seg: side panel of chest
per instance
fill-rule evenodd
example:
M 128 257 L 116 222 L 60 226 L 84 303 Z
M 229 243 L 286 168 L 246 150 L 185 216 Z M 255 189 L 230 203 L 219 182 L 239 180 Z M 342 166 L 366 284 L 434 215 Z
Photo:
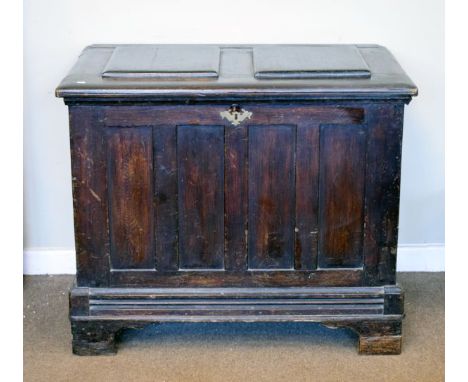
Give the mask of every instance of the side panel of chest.
M 243 105 L 253 115 L 236 127 L 219 115 L 231 106 L 74 106 L 70 107 L 76 238 L 78 262 L 78 284 L 85 286 L 348 286 L 385 284 L 394 280 L 398 211 L 399 159 L 401 147 L 402 106 L 391 105 L 309 106 Z

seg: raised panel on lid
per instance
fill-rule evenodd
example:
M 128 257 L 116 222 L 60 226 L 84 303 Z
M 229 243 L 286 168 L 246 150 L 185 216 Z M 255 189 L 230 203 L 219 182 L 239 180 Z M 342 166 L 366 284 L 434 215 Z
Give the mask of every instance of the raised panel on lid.
M 123 45 L 115 48 L 102 74 L 103 78 L 145 78 L 149 79 L 202 78 L 217 78 L 219 66 L 219 47 L 209 46 L 201 46 L 197 47 L 180 45 L 168 46 L 142 45 Z
M 369 78 L 371 74 L 370 70 L 356 46 L 346 45 L 337 46 L 329 45 L 294 45 L 280 46 L 262 45 L 254 47 L 254 65 L 255 77 L 258 79 L 322 79 L 345 78 Z

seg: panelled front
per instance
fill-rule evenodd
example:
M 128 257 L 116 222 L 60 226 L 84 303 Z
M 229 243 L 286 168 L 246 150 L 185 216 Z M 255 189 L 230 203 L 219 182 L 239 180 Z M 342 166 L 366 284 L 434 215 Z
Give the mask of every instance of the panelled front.
M 74 179 L 74 196 L 87 191 L 97 205 L 107 207 L 108 222 L 107 237 L 109 248 L 100 266 L 108 278 L 101 281 L 104 285 L 201 286 L 359 285 L 363 284 L 366 164 L 368 137 L 365 109 L 361 107 L 313 106 L 282 106 L 246 104 L 244 108 L 252 112 L 252 117 L 237 126 L 232 125 L 219 115 L 230 106 L 102 106 L 95 109 L 93 134 L 100 136 L 101 150 L 105 152 L 105 189 L 94 195 L 78 179 Z M 72 107 L 72 115 L 93 114 L 87 106 Z M 78 220 L 76 227 L 77 233 L 85 234 L 90 228 Z M 75 154 L 81 148 L 72 146 L 77 161 L 86 165 L 86 158 Z M 72 119 L 72 137 L 82 130 L 82 124 L 74 124 Z M 92 170 L 84 174 L 75 172 L 73 177 L 92 177 Z M 90 277 L 78 275 L 78 282 L 85 285 Z

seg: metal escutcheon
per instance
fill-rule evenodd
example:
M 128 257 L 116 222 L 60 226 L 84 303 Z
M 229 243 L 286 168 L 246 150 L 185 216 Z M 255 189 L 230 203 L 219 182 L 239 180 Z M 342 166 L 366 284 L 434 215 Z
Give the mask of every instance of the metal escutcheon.
M 220 112 L 220 116 L 224 119 L 227 119 L 232 125 L 237 126 L 245 120 L 251 118 L 252 114 L 253 113 L 243 109 L 238 105 L 234 104 L 226 111 L 224 111 Z

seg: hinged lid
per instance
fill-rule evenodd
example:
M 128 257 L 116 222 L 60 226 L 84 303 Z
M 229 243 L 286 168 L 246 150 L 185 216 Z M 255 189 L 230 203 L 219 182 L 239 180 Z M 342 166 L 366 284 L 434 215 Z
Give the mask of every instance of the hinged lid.
M 57 96 L 75 100 L 109 101 L 109 99 L 138 99 L 144 101 L 157 101 L 161 100 L 182 101 L 202 99 L 230 100 L 237 99 L 286 99 L 290 100 L 323 99 L 400 99 L 407 101 L 418 92 L 416 88 L 386 48 L 376 45 L 93 45 L 84 50 L 76 65 L 55 91 Z

